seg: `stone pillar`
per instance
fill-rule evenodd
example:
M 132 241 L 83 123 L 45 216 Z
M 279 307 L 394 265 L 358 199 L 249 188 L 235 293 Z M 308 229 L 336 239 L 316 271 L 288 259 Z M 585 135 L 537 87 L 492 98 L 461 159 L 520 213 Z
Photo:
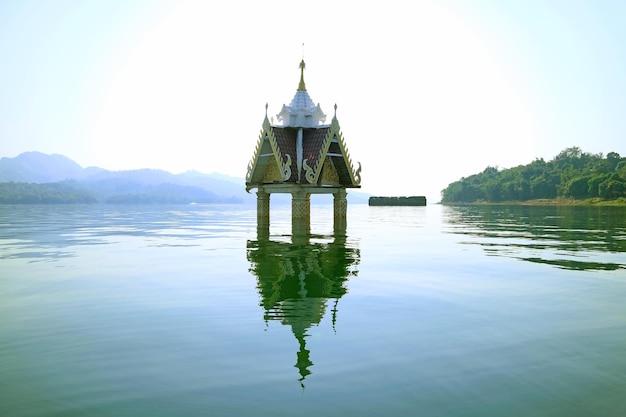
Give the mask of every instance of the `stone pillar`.
M 262 237 L 269 236 L 270 214 L 270 194 L 261 188 L 259 188 L 257 192 L 257 234 Z
M 296 191 L 292 193 L 292 235 L 297 236 L 308 235 L 310 232 L 310 194 L 303 191 Z
M 334 230 L 335 234 L 345 234 L 347 226 L 347 193 L 345 188 L 339 188 L 337 192 L 333 194 L 334 198 L 333 204 L 334 208 Z

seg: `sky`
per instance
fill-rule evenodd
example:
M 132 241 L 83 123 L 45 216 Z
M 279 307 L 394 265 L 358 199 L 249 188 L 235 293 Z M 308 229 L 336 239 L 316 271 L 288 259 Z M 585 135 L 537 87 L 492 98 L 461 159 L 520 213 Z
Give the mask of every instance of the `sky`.
M 85 1 L 5 0 L 0 2 L 0 157 L 14 157 L 27 150 L 66 155 L 84 167 L 97 166 L 112 170 L 155 168 L 177 173 L 189 170 L 243 177 L 258 139 L 267 104 L 269 118 L 291 101 L 299 84 L 301 58 L 306 61 L 305 80 L 310 97 L 325 111 L 329 123 L 337 104 L 337 117 L 353 162 L 362 164 L 362 191 L 376 195 L 426 195 L 430 203 L 440 200 L 440 192 L 450 183 L 493 166 L 504 169 L 532 162 L 535 158 L 551 159 L 567 147 L 577 146 L 591 153 L 626 152 L 626 1 L 514 0 L 328 1 L 268 1 L 102 0 Z

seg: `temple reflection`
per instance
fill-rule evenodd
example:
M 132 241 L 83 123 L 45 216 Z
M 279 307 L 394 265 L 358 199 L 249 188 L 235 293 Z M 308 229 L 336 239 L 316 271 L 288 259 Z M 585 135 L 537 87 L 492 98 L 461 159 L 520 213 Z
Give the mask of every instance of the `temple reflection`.
M 346 285 L 350 276 L 357 276 L 360 257 L 359 249 L 353 244 L 347 244 L 345 235 L 320 237 L 308 236 L 294 237 L 290 240 L 271 240 L 267 235 L 260 233 L 257 240 L 250 240 L 247 244 L 247 258 L 251 265 L 250 271 L 256 276 L 261 305 L 264 310 L 264 321 L 276 320 L 290 327 L 299 344 L 296 363 L 300 376 L 299 380 L 304 388 L 303 380 L 311 373 L 312 362 L 306 344 L 309 329 L 320 324 L 330 305 L 331 321 L 333 329 L 337 319 L 338 301 L 347 291 Z

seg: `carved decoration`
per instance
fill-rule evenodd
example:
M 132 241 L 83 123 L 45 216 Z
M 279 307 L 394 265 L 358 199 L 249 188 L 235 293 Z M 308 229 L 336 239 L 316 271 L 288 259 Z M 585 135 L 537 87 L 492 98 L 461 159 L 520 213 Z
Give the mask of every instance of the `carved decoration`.
M 304 159 L 303 164 L 303 165 L 305 172 L 305 177 L 307 181 L 308 182 L 312 184 L 313 182 L 314 184 L 315 174 L 313 168 L 307 164 L 308 159 Z
M 329 158 L 326 158 L 323 165 L 321 177 L 322 177 L 322 182 L 337 184 L 340 182 L 338 174 L 332 162 Z
M 262 147 L 264 139 L 266 135 L 265 130 L 261 130 L 260 135 L 255 148 L 252 159 L 248 162 L 246 177 L 246 182 L 250 182 L 252 179 L 252 175 L 256 166 L 256 163 L 258 159 L 258 156 Z
M 282 180 L 282 174 L 279 169 L 276 163 L 274 156 L 270 156 L 268 162 L 267 167 L 264 173 L 262 182 L 273 182 Z
M 282 179 L 283 181 L 287 181 L 291 176 L 291 158 L 289 154 L 286 154 L 286 161 L 281 164 L 281 169 Z
M 294 193 L 292 196 L 292 218 L 297 219 L 310 219 L 310 194 L 306 193 Z
M 337 140 L 347 165 L 351 178 L 352 183 L 355 185 L 360 185 L 361 179 L 360 172 L 361 170 L 359 162 L 359 167 L 357 171 L 355 171 L 349 152 L 345 143 L 336 117 L 333 118 L 331 125 L 333 131 L 335 132 Z

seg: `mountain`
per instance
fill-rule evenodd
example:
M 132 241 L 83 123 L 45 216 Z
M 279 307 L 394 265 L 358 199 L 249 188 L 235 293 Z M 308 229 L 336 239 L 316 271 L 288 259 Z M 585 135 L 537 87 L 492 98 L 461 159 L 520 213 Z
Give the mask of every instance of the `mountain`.
M 0 158 L 0 182 L 50 183 L 71 179 L 83 179 L 86 174 L 85 170 L 78 164 L 66 156 L 55 154 L 50 155 L 38 152 L 25 152 L 14 158 Z
M 156 169 L 142 169 L 118 171 L 111 171 L 97 167 L 82 168 L 78 163 L 63 155 L 34 152 L 25 152 L 13 158 L 0 157 L 0 203 L 31 203 L 86 202 L 98 201 L 112 203 L 256 203 L 256 194 L 245 192 L 245 179 L 217 173 L 207 174 L 196 171 L 189 171 L 178 174 Z M 349 191 L 348 196 L 349 202 L 366 203 L 369 195 L 355 191 Z M 278 194 L 272 197 L 272 202 L 279 204 L 290 202 L 287 196 Z
M 31 203 L 86 202 L 90 201 L 135 203 L 234 203 L 255 202 L 254 196 L 245 192 L 244 179 L 229 177 L 222 174 L 205 174 L 195 171 L 175 175 L 164 170 L 146 169 L 111 171 L 97 167 L 82 168 L 78 163 L 63 155 L 34 152 L 25 152 L 13 158 L 0 158 L 0 183 L 4 183 L 0 191 L 0 203 Z

